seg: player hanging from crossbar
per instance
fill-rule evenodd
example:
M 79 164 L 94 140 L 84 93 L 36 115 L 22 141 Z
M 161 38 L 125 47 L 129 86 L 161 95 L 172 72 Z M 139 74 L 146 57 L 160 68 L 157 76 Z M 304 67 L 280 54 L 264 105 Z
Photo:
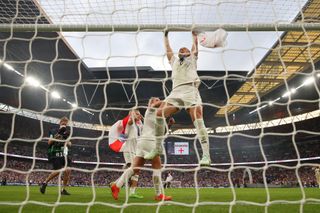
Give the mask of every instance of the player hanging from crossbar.
M 165 131 L 165 118 L 173 115 L 182 109 L 184 109 L 188 112 L 197 131 L 197 135 L 200 142 L 203 153 L 202 159 L 199 161 L 200 165 L 210 165 L 211 162 L 209 150 L 209 139 L 203 118 L 202 102 L 198 88 L 200 84 L 200 79 L 197 73 L 198 45 L 198 41 L 196 33 L 192 31 L 193 43 L 191 51 L 185 47 L 180 48 L 179 51 L 178 58 L 174 55 L 169 43 L 168 35 L 168 31 L 165 32 L 164 40 L 167 57 L 172 68 L 172 76 L 173 88 L 171 92 L 161 105 L 157 111 L 156 125 L 157 123 L 155 134 L 157 143 L 155 148 L 146 157 L 146 159 L 153 159 L 154 157 L 163 153 L 162 143 L 164 139 Z
M 149 101 L 148 108 L 145 114 L 144 120 L 144 124 L 142 132 L 140 137 L 138 138 L 136 150 L 136 155 L 134 159 L 133 164 L 131 167 L 124 171 L 120 178 L 116 182 L 111 185 L 112 196 L 116 200 L 118 199 L 118 195 L 121 188 L 127 181 L 130 177 L 130 192 L 137 187 L 139 177 L 140 169 L 145 163 L 145 155 L 147 154 L 156 147 L 155 131 L 156 129 L 156 108 L 160 106 L 161 102 L 159 98 L 151 98 Z M 152 159 L 153 176 L 152 177 L 156 195 L 155 196 L 155 200 L 159 201 L 163 200 L 167 201 L 172 199 L 172 197 L 164 195 L 162 191 L 161 176 L 161 160 L 159 154 Z M 143 196 L 135 194 L 135 196 L 130 195 L 130 197 L 137 198 L 143 198 Z M 173 119 L 172 118 L 169 122 L 171 126 L 174 122 Z

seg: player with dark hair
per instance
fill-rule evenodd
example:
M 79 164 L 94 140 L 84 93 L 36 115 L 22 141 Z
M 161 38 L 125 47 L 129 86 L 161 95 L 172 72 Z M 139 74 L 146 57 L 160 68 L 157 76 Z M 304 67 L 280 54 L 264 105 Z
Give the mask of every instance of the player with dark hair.
M 182 109 L 186 110 L 190 116 L 193 123 L 197 131 L 197 135 L 200 142 L 203 154 L 199 164 L 208 166 L 211 162 L 209 150 L 209 137 L 204 122 L 203 117 L 202 102 L 198 88 L 200 84 L 200 79 L 197 73 L 198 45 L 198 41 L 196 33 L 192 31 L 193 43 L 191 51 L 185 47 L 179 49 L 178 57 L 174 56 L 172 49 L 170 46 L 168 37 L 168 33 L 166 30 L 164 39 L 167 56 L 168 59 L 172 68 L 172 75 L 173 89 L 169 95 L 162 103 L 157 112 L 156 125 L 156 129 L 155 133 L 157 144 L 156 148 L 149 153 L 146 157 L 146 159 L 151 159 L 163 153 L 162 142 L 163 142 L 166 128 L 165 125 L 165 118 L 169 117 L 176 113 Z
M 71 142 L 67 140 L 70 134 L 71 133 L 67 130 L 67 126 L 69 121 L 67 117 L 63 117 L 60 121 L 60 125 L 59 129 L 54 129 L 50 131 L 50 138 L 48 142 L 49 147 L 48 150 L 48 159 L 51 163 L 53 167 L 53 170 L 59 170 L 64 168 L 63 181 L 63 186 L 61 191 L 61 195 L 71 195 L 66 189 L 68 185 L 70 177 L 71 171 L 68 167 L 70 166 L 71 160 L 68 155 L 68 150 L 71 146 Z M 41 184 L 40 191 L 43 195 L 46 191 L 47 185 L 51 180 L 59 175 L 61 171 L 54 171 L 47 177 L 45 181 Z

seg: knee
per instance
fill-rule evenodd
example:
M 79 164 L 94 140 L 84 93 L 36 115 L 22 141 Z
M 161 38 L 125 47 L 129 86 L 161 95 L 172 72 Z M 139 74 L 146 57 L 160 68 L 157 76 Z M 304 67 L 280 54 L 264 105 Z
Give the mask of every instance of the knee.
M 196 119 L 202 119 L 203 117 L 202 111 L 197 111 L 196 114 Z
M 132 167 L 129 168 L 124 171 L 125 176 L 128 177 L 132 177 L 130 176 L 134 175 L 134 171 Z
M 134 176 L 135 175 L 139 175 L 140 173 L 140 169 L 138 168 L 134 168 L 133 171 Z
M 135 175 L 132 175 L 130 179 L 132 181 L 136 181 L 137 183 L 139 179 L 139 175 L 137 174 L 133 174 Z
M 202 119 L 203 117 L 202 108 L 203 107 L 200 106 L 196 107 L 195 114 L 195 119 Z
M 198 119 L 203 119 L 202 108 L 200 107 L 196 107 L 195 109 L 191 110 L 189 110 L 189 113 L 191 118 L 193 122 Z
M 195 114 L 191 115 L 192 122 L 194 122 L 199 119 L 203 119 L 202 113 L 199 113 L 195 112 Z
M 125 163 L 122 168 L 125 169 L 127 169 L 131 167 L 131 163 Z

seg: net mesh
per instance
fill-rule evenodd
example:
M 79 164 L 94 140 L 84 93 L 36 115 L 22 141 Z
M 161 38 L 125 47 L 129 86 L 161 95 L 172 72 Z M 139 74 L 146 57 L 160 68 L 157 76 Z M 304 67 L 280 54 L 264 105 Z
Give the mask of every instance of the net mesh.
M 123 212 L 129 210 L 172 211 L 178 207 L 183 211 L 223 211 L 236 212 L 245 206 L 245 211 L 256 211 L 269 212 L 282 207 L 304 212 L 314 212 L 320 198 L 317 192 L 306 187 L 318 187 L 313 168 L 318 166 L 319 152 L 319 87 L 320 32 L 305 29 L 304 24 L 319 23 L 320 2 L 315 0 L 247 1 L 140 1 L 71 0 L 42 1 L 30 0 L 10 1 L 0 0 L 0 24 L 11 24 L 11 31 L 0 32 L 1 63 L 0 68 L 0 149 L 1 159 L 0 176 L 3 184 L 22 185 L 22 191 L 14 197 L 0 197 L 0 204 L 4 210 L 14 206 L 19 212 L 30 211 L 73 211 L 72 207 L 82 207 L 87 211 L 115 210 Z M 166 26 L 181 25 L 180 32 L 169 33 L 170 42 L 175 52 L 182 46 L 191 47 L 191 32 L 194 27 L 210 24 L 251 24 L 264 23 L 275 25 L 273 32 L 251 32 L 248 27 L 245 32 L 228 32 L 227 47 L 212 49 L 200 47 L 198 68 L 201 81 L 200 92 L 203 100 L 205 120 L 210 138 L 211 167 L 200 167 L 198 163 L 202 152 L 195 133 L 187 114 L 182 112 L 176 115 L 177 124 L 170 130 L 165 142 L 166 153 L 163 159 L 162 173 L 172 172 L 173 179 L 172 188 L 165 191 L 174 195 L 173 201 L 163 202 L 133 201 L 128 198 L 128 190 L 123 190 L 120 202 L 114 202 L 106 186 L 121 175 L 124 161 L 121 154 L 112 152 L 108 147 L 108 130 L 111 125 L 125 116 L 130 109 L 139 107 L 144 112 L 149 98 L 155 96 L 164 99 L 171 91 L 171 68 L 166 58 L 163 44 L 163 27 L 156 30 L 139 30 L 139 26 L 145 24 Z M 73 159 L 71 185 L 80 187 L 70 189 L 71 197 L 67 199 L 58 193 L 62 188 L 63 172 L 49 184 L 59 187 L 49 187 L 46 198 L 38 196 L 38 185 L 53 171 L 47 160 L 47 143 L 50 129 L 57 128 L 61 116 L 67 116 L 71 121 L 70 138 L 73 144 L 70 155 Z M 82 24 L 88 27 L 101 24 L 120 25 L 136 25 L 138 29 L 131 32 L 119 32 L 115 29 L 107 32 L 63 32 L 43 32 L 36 30 L 43 24 L 73 25 Z M 139 184 L 143 187 L 152 187 L 152 170 L 148 163 L 140 175 Z M 280 31 L 276 28 L 279 23 L 289 24 L 302 23 L 299 31 Z M 15 24 L 34 24 L 34 31 L 22 32 L 12 30 Z M 181 142 L 188 144 L 188 154 L 184 155 L 174 148 Z M 246 187 L 262 188 L 257 197 L 247 196 L 254 191 L 236 189 Z M 292 187 L 294 196 L 274 188 Z M 14 194 L 11 188 L 6 188 L 6 194 Z M 152 199 L 149 191 L 140 190 L 145 193 Z M 222 192 L 214 188 L 226 188 Z

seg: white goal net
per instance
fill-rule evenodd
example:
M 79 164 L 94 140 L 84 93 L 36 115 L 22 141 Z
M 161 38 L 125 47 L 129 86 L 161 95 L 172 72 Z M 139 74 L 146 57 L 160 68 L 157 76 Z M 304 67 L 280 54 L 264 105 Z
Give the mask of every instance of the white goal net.
M 191 212 L 227 211 L 232 212 L 262 212 L 283 211 L 316 212 L 320 201 L 318 188 L 320 183 L 319 161 L 320 157 L 319 131 L 320 33 L 320 1 L 316 0 L 153 0 L 0 0 L 0 192 L 0 212 L 63 212 L 75 211 L 98 212 L 102 211 L 163 212 Z M 140 173 L 137 191 L 145 197 L 138 201 L 129 196 L 130 192 L 128 183 L 121 191 L 117 202 L 112 198 L 109 184 L 117 180 L 124 171 L 124 161 L 122 153 L 113 151 L 108 144 L 108 133 L 113 124 L 125 118 L 131 109 L 139 109 L 143 115 L 151 97 L 167 98 L 172 90 L 172 71 L 163 42 L 165 32 L 169 32 L 168 37 L 175 56 L 181 47 L 192 48 L 192 32 L 201 33 L 216 32 L 217 28 L 227 31 L 226 41 L 214 48 L 206 48 L 199 43 L 197 70 L 200 80 L 199 91 L 202 99 L 203 119 L 208 133 L 211 165 L 203 167 L 198 164 L 203 154 L 196 130 L 186 110 L 182 110 L 174 115 L 175 123 L 166 133 L 161 171 L 162 182 L 166 183 L 164 174 L 171 173 L 173 180 L 168 188 L 161 186 L 165 193 L 174 197 L 171 201 L 154 201 L 152 170 L 149 160 Z M 66 138 L 73 144 L 63 147 L 71 161 L 71 174 L 67 190 L 72 195 L 66 196 L 59 192 L 65 188 L 63 182 L 68 174 L 65 167 L 55 170 L 48 161 L 48 143 L 59 129 L 59 123 L 62 116 L 69 119 Z M 44 195 L 39 192 L 39 188 L 49 175 L 57 171 L 58 176 L 50 181 Z

